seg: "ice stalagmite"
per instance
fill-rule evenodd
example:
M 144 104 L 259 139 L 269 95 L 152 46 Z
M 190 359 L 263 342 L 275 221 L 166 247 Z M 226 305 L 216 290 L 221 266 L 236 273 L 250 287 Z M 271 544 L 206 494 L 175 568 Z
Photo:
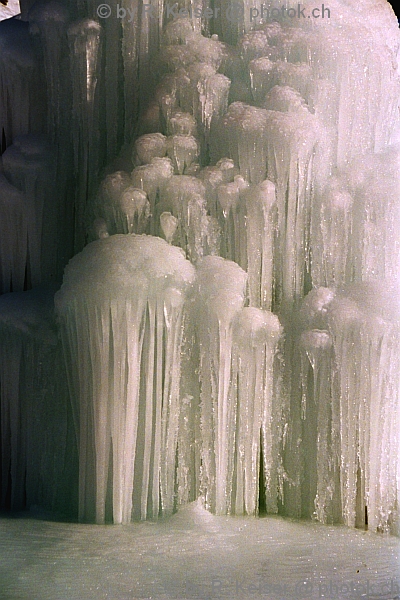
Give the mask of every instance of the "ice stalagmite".
M 170 514 L 175 506 L 176 453 L 180 408 L 180 354 L 184 302 L 194 282 L 194 268 L 184 259 L 182 251 L 155 237 L 128 235 L 115 235 L 93 242 L 71 261 L 66 270 L 63 285 L 55 299 L 67 364 L 71 378 L 79 441 L 79 519 L 95 519 L 100 523 L 111 518 L 116 523 L 126 523 L 135 518 L 157 517 L 159 513 Z

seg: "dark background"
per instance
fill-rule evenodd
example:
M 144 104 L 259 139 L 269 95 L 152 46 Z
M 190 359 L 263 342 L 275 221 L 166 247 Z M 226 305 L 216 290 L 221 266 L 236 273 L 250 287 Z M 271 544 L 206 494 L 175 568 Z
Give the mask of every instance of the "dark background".
M 400 8 L 398 4 L 397 5 L 391 2 L 390 3 L 395 13 L 398 18 L 399 20 L 400 18 Z

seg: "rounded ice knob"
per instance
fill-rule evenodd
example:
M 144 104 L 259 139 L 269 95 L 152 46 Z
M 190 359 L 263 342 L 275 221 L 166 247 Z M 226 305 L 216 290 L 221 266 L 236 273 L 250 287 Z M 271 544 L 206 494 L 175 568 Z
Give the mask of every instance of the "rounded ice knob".
M 122 194 L 120 198 L 120 205 L 123 212 L 127 217 L 133 218 L 137 214 L 142 214 L 145 209 L 148 202 L 147 193 L 143 190 L 138 188 L 132 187 L 128 187 Z
M 226 183 L 233 182 L 234 178 L 238 173 L 238 169 L 236 168 L 233 160 L 229 158 L 223 157 L 216 164 L 216 166 L 222 174 L 224 182 Z
M 139 164 L 149 164 L 153 158 L 160 157 L 164 157 L 166 153 L 166 137 L 160 133 L 144 134 L 136 140 L 134 147 L 134 160 Z
M 179 135 L 173 135 L 167 139 L 167 154 L 172 161 L 176 172 L 182 175 L 185 171 L 198 157 L 199 150 L 197 140 L 193 136 Z
M 171 214 L 171 212 L 163 212 L 160 216 L 160 224 L 166 240 L 168 243 L 172 243 L 172 240 L 178 225 L 178 219 Z

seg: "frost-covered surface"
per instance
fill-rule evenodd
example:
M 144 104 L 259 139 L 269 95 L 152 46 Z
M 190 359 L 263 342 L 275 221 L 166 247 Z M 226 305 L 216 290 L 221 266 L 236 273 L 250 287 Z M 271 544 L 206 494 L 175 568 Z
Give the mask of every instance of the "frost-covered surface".
M 4 598 L 32 598 L 44 600 L 105 600 L 111 598 L 115 600 L 187 600 L 236 598 L 243 600 L 262 598 L 273 600 L 331 597 L 341 600 L 357 600 L 368 596 L 386 600 L 398 598 L 400 580 L 398 540 L 346 528 L 294 522 L 275 517 L 260 519 L 212 516 L 197 504 L 191 504 L 169 519 L 120 527 L 89 526 L 50 522 L 26 517 L 0 520 L 0 576 Z

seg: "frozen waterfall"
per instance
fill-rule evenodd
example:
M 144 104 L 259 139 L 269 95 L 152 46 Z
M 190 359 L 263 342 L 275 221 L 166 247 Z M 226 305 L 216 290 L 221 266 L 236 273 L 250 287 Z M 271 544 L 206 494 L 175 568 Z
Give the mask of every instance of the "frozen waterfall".
M 108 19 L 91 0 L 23 2 L 22 19 L 0 22 L 0 496 L 2 508 L 18 509 L 38 505 L 82 521 L 123 523 L 169 515 L 197 498 L 208 511 L 220 515 L 277 514 L 400 534 L 400 124 L 399 29 L 387 0 L 331 0 L 326 18 L 288 18 L 298 3 L 267 2 L 275 17 L 271 19 L 246 0 L 241 0 L 232 18 L 232 0 L 179 2 L 177 15 L 158 1 L 110 3 Z M 313 15 L 314 4 L 306 0 L 304 14 Z

